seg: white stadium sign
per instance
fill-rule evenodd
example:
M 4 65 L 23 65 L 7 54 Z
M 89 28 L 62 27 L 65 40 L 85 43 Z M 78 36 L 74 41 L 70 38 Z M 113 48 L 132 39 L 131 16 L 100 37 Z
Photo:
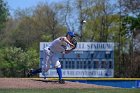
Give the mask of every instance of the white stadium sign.
M 64 77 L 114 77 L 114 43 L 110 42 L 78 42 L 77 47 L 74 51 L 69 54 L 66 55 L 62 57 L 61 55 L 60 57 L 60 61 L 62 65 L 63 78 Z M 43 57 L 43 52 L 44 48 L 48 46 L 50 42 L 40 42 L 40 66 L 42 66 L 44 58 Z M 58 76 L 55 69 L 53 68 L 54 69 L 50 69 L 47 73 L 47 77 L 58 77 Z M 41 74 L 40 72 L 40 77 L 45 77 Z

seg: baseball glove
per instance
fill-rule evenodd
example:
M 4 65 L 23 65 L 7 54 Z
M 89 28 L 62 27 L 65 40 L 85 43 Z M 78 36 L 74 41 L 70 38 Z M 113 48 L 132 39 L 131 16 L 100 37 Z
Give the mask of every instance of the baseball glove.
M 74 37 L 71 42 L 75 47 L 73 48 L 74 50 L 77 46 L 77 41 Z

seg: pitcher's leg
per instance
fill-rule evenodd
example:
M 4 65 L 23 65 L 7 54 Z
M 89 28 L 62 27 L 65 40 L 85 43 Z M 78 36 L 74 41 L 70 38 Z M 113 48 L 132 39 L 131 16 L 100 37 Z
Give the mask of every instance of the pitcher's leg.
M 43 71 L 47 72 L 50 68 L 50 60 L 49 56 L 46 56 L 45 61 L 45 62 L 42 66 L 42 71 Z
M 42 68 L 38 68 L 38 69 L 33 70 L 35 69 L 30 69 L 27 74 L 28 77 L 30 77 L 42 72 Z
M 62 75 L 62 71 L 60 62 L 58 61 L 56 61 L 55 68 L 56 68 L 59 79 L 59 83 L 62 84 L 66 83 L 65 82 L 63 79 Z
M 32 71 L 32 74 L 36 74 L 41 73 L 42 69 L 40 68 L 37 69 Z
M 66 82 L 63 80 L 62 73 L 62 69 L 60 68 L 56 68 L 59 78 L 59 82 L 60 84 L 64 84 Z
M 56 68 L 58 76 L 59 76 L 59 80 L 63 79 L 62 78 L 62 69 L 60 68 Z
M 50 68 L 50 58 L 49 51 L 45 51 L 45 58 L 44 63 L 42 67 L 42 74 L 45 78 L 46 77 L 46 73 Z

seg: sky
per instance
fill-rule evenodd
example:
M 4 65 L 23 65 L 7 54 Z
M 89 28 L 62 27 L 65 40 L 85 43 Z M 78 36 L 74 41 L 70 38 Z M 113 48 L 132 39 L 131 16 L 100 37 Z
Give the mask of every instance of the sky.
M 49 3 L 63 1 L 61 0 L 5 0 L 3 1 L 7 2 L 11 16 L 12 14 L 13 16 L 14 10 L 21 8 L 19 9 L 23 9 L 36 6 L 39 2 L 42 2 L 47 3 L 45 2 Z
M 33 7 L 37 5 L 38 3 L 42 2 L 46 3 L 46 1 L 49 5 L 50 4 L 54 2 L 60 2 L 65 0 L 5 0 L 3 1 L 7 2 L 9 9 L 11 15 L 13 15 L 15 10 L 20 9 L 18 8 L 23 9 Z M 111 0 L 111 2 L 115 1 L 116 0 Z

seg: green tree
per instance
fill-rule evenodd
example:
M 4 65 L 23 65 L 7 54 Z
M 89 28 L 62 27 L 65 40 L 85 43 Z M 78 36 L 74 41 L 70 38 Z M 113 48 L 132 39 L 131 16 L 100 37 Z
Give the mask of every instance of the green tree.
M 21 49 L 22 48 L 10 47 L 5 47 L 7 48 L 0 49 L 0 72 L 1 70 L 0 76 L 13 77 L 25 77 L 26 75 L 26 71 L 27 73 L 28 69 L 33 68 L 37 68 L 39 63 L 39 55 L 36 50 L 31 49 L 31 50 L 26 51 L 26 52 Z
M 21 10 L 21 9 L 16 10 L 16 17 L 14 18 L 9 19 L 7 23 L 8 23 L 6 28 L 5 31 L 6 32 L 4 36 L 5 36 L 3 43 L 5 43 L 7 45 L 9 44 L 11 46 L 21 47 L 22 49 L 27 50 L 27 49 L 33 47 L 31 48 L 38 49 L 39 47 L 39 43 L 42 42 L 46 41 L 48 42 L 60 36 L 65 35 L 66 28 L 65 30 L 65 28 L 62 24 L 58 23 L 58 18 L 60 18 L 56 16 L 58 12 L 52 8 L 54 8 L 57 6 L 52 6 L 50 7 L 49 5 L 41 3 L 34 7 L 34 9 L 30 8 Z
M 5 0 L 0 0 L 0 40 L 1 40 L 3 32 L 4 31 L 2 31 L 5 26 L 5 24 L 7 20 L 8 15 L 8 11 L 7 4 L 3 1 Z
M 5 25 L 5 21 L 6 23 L 8 15 L 8 11 L 7 4 L 2 0 L 0 0 L 0 24 L 1 22 L 0 27 L 0 32 Z
M 136 40 L 137 34 L 139 34 L 137 29 L 137 32 L 135 29 L 139 28 L 140 20 L 139 22 L 139 18 L 140 10 L 139 12 L 140 7 L 139 5 L 140 1 L 138 0 L 117 0 L 118 2 L 118 8 L 119 12 L 118 13 L 120 16 L 120 28 L 118 36 L 119 40 L 118 41 L 119 45 L 118 43 L 118 51 L 119 51 L 117 55 L 118 55 L 117 60 L 118 58 L 118 64 L 116 64 L 118 68 L 117 70 L 119 70 L 116 72 L 120 72 L 115 76 L 124 77 L 138 77 L 138 74 L 134 74 L 138 72 L 138 68 L 139 66 L 138 62 L 135 62 L 139 59 L 136 57 L 140 55 L 135 55 L 135 50 L 134 50 L 136 45 L 134 44 L 137 44 L 133 41 L 138 41 L 138 39 Z M 137 43 L 138 45 L 138 42 Z M 138 65 L 135 65 L 136 64 Z
M 58 18 L 59 14 L 58 16 L 59 7 L 58 9 L 56 4 L 49 6 L 51 5 L 41 3 L 37 5 L 35 10 L 33 12 L 33 16 L 34 24 L 35 26 L 33 27 L 37 27 L 36 30 L 40 31 L 44 32 L 43 33 L 47 38 L 44 40 L 46 40 L 49 41 L 54 39 L 61 35 L 63 35 L 64 30 L 62 29 L 64 28 L 63 25 L 60 24 L 58 20 L 59 16 Z M 46 39 L 48 38 L 48 40 Z M 44 39 L 43 37 L 42 38 Z
M 92 0 L 87 2 L 86 1 L 86 5 L 81 9 L 83 10 L 81 10 L 83 14 L 82 13 L 83 17 L 82 15 L 82 20 L 86 20 L 87 22 L 85 24 L 81 24 L 83 25 L 82 30 L 83 28 L 82 34 L 83 32 L 83 40 L 86 41 L 97 41 L 102 42 L 115 41 L 113 42 L 117 41 L 116 35 L 118 32 L 119 26 L 118 24 L 119 16 L 118 14 L 114 14 L 116 6 L 109 1 L 107 0 Z

